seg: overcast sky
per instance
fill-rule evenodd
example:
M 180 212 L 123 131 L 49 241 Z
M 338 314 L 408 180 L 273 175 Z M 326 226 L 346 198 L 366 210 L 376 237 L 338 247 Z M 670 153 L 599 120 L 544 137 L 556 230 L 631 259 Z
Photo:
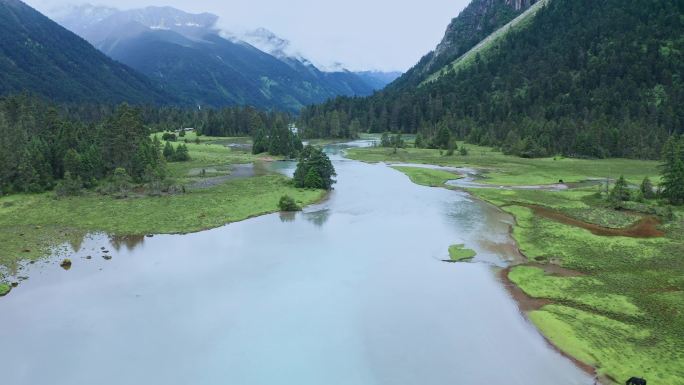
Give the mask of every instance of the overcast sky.
M 190 12 L 210 12 L 221 16 L 221 26 L 238 31 L 250 28 L 264 27 L 289 40 L 296 49 L 316 64 L 329 65 L 338 62 L 353 70 L 379 69 L 404 71 L 412 66 L 426 53 L 433 49 L 441 39 L 449 21 L 463 9 L 470 0 L 429 0 L 409 1 L 387 0 L 347 0 L 337 1 L 315 0 L 115 0 L 94 0 L 89 3 L 107 5 L 124 9 L 141 7 L 147 5 L 168 5 Z M 54 8 L 70 4 L 81 4 L 89 1 L 69 0 L 26 0 L 28 4 L 44 12 Z

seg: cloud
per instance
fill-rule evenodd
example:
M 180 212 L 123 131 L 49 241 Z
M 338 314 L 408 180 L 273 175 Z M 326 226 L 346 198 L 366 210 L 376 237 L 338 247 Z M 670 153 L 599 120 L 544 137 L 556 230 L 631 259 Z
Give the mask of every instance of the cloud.
M 291 42 L 290 48 L 322 66 L 331 66 L 338 62 L 353 70 L 406 70 L 436 46 L 450 20 L 463 9 L 470 0 L 424 0 L 420 1 L 368 0 L 325 1 L 321 0 L 234 0 L 230 1 L 200 0 L 100 0 L 95 3 L 126 9 L 150 5 L 168 5 L 190 12 L 212 12 L 220 17 L 220 26 L 226 30 L 241 33 L 263 27 Z M 29 4 L 44 12 L 61 6 L 80 3 L 72 0 L 27 0 Z

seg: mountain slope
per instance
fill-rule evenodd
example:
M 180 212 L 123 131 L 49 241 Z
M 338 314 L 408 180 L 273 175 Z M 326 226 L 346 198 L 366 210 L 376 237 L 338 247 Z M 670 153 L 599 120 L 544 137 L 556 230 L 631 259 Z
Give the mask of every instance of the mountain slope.
M 542 156 L 562 153 L 570 156 L 657 158 L 662 144 L 671 134 L 684 132 L 684 85 L 681 75 L 684 71 L 684 3 L 677 0 L 606 0 L 598 2 L 589 0 L 551 0 L 523 23 L 493 40 L 491 44 L 454 70 L 452 64 L 434 81 L 397 90 L 394 85 L 370 98 L 341 98 L 302 112 L 300 128 L 312 130 L 336 111 L 342 126 L 356 124 L 376 132 L 390 131 L 421 132 L 427 138 L 432 138 L 440 127 L 446 127 L 456 136 L 474 143 L 499 146 L 506 152 L 526 156 Z
M 0 95 L 28 91 L 61 102 L 118 102 L 147 103 L 170 101 L 170 97 L 153 85 L 151 81 L 133 70 L 110 59 L 98 51 L 85 41 L 18 0 L 0 0 Z
M 473 0 L 449 25 L 442 40 L 434 50 L 426 55 L 413 67 L 387 88 L 391 90 L 399 90 L 417 85 L 423 81 L 430 75 L 445 65 L 455 60 L 467 52 L 477 44 L 514 19 L 534 4 L 537 0 Z
M 369 95 L 376 89 L 361 77 L 347 71 L 332 73 L 323 72 L 301 56 L 290 52 L 289 42 L 264 29 L 259 29 L 245 36 L 253 45 L 218 30 L 215 26 L 218 17 L 211 14 L 191 14 L 169 7 L 150 7 L 125 11 L 118 11 L 100 7 L 82 6 L 57 16 L 66 27 L 79 33 L 104 53 L 150 77 L 168 91 L 191 103 L 216 107 L 235 104 L 297 111 L 304 106 L 321 102 L 339 95 Z

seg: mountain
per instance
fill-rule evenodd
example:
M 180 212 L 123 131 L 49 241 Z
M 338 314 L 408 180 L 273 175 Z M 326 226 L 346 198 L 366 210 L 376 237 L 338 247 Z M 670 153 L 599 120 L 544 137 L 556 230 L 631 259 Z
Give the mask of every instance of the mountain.
M 301 70 L 317 73 L 321 76 L 327 76 L 328 80 L 336 79 L 343 83 L 337 86 L 342 88 L 341 94 L 359 94 L 367 91 L 369 85 L 373 91 L 382 89 L 399 77 L 403 73 L 396 71 L 385 72 L 381 71 L 352 71 L 346 70 L 342 64 L 338 63 L 332 67 L 324 70 L 316 67 L 307 59 L 294 49 L 289 41 L 278 36 L 272 32 L 264 28 L 259 28 L 247 32 L 235 38 L 242 40 L 280 59 Z M 362 82 L 359 82 L 359 77 Z
M 442 40 L 435 49 L 423 57 L 417 64 L 390 86 L 390 89 L 398 89 L 415 86 L 426 79 L 430 74 L 464 54 L 473 47 L 522 13 L 534 4 L 537 0 L 473 0 L 458 16 L 454 18 L 448 26 Z
M 131 69 L 108 58 L 85 41 L 22 2 L 17 0 L 0 0 L 0 95 L 28 91 L 59 102 L 101 102 L 116 103 L 124 101 L 135 103 L 144 103 L 171 102 L 175 100 L 158 88 L 147 78 Z
M 302 56 L 292 50 L 289 42 L 264 29 L 258 29 L 238 36 L 216 29 L 217 16 L 210 14 L 191 14 L 169 7 L 152 7 L 123 11 L 108 8 L 85 5 L 69 9 L 55 14 L 56 19 L 67 28 L 79 34 L 108 56 L 137 70 L 151 78 L 167 91 L 192 104 L 212 106 L 241 105 L 297 111 L 306 105 L 318 103 L 339 95 L 358 96 L 370 95 L 382 82 L 370 82 L 350 71 L 323 72 Z
M 658 158 L 662 145 L 671 135 L 684 133 L 684 10 L 684 2 L 677 0 L 543 0 L 537 4 L 500 0 L 475 0 L 452 22 L 442 43 L 411 70 L 384 90 L 368 98 L 340 98 L 302 111 L 299 126 L 302 131 L 328 130 L 333 127 L 365 126 L 373 132 L 389 131 L 421 134 L 429 141 L 438 131 L 449 130 L 453 136 L 473 143 L 498 147 L 507 153 L 530 157 L 548 156 L 557 154 L 586 157 Z M 506 15 L 502 19 L 491 15 Z M 308 131 L 306 136 L 318 136 Z
M 385 71 L 356 71 L 355 74 L 363 79 L 367 83 L 371 85 L 375 90 L 381 90 L 389 84 L 393 82 L 401 76 L 402 76 L 402 73 L 397 71 L 383 72 Z

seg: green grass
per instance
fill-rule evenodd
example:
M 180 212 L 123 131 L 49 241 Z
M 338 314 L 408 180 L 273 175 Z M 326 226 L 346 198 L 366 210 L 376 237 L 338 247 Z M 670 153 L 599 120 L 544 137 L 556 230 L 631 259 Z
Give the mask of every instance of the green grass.
M 262 176 L 233 180 L 210 188 L 192 190 L 185 194 L 167 195 L 156 197 L 147 196 L 119 199 L 90 192 L 78 197 L 56 198 L 53 193 L 12 195 L 0 198 L 0 268 L 5 267 L 11 274 L 20 260 L 35 260 L 45 255 L 55 246 L 66 243 L 77 246 L 88 232 L 100 231 L 115 234 L 183 233 L 199 231 L 246 219 L 258 215 L 277 211 L 279 200 L 283 194 L 291 196 L 302 206 L 316 202 L 323 197 L 324 191 L 295 188 L 289 179 L 280 175 L 271 174 Z M 246 163 L 258 159 L 251 155 L 233 151 L 221 145 L 209 144 L 188 144 L 192 161 L 180 163 L 170 163 L 169 168 L 173 178 L 179 183 L 190 183 L 199 177 L 190 175 L 192 170 L 212 167 L 216 168 L 227 167 L 234 163 Z
M 465 245 L 461 244 L 456 245 L 449 246 L 449 253 L 451 261 L 459 262 L 462 261 L 467 261 L 473 258 L 477 255 L 475 251 L 470 249 L 465 248 Z
M 478 168 L 486 172 L 486 178 L 481 182 L 495 185 L 528 185 L 555 184 L 561 179 L 566 183 L 583 181 L 594 178 L 616 178 L 623 174 L 630 183 L 640 183 L 646 175 L 657 181 L 659 173 L 658 162 L 624 159 L 587 160 L 558 157 L 554 158 L 528 159 L 505 155 L 490 148 L 466 144 L 470 154 L 463 156 L 456 154 L 452 156 L 440 155 L 440 150 L 411 148 L 399 149 L 394 154 L 392 149 L 378 147 L 349 149 L 347 157 L 367 162 L 412 163 L 446 166 Z
M 563 351 L 585 363 L 595 366 L 599 374 L 607 377 L 620 384 L 630 377 L 635 376 L 646 378 L 649 383 L 669 385 L 681 384 L 684 377 L 684 352 L 679 341 L 654 337 L 648 329 L 597 314 L 565 306 L 555 305 L 547 305 L 541 310 L 531 312 L 529 316 L 531 320 L 552 343 L 561 347 Z
M 394 166 L 393 168 L 407 175 L 413 183 L 430 187 L 443 187 L 447 181 L 461 178 L 460 175 L 450 172 L 442 170 L 424 168 L 400 166 Z
M 570 276 L 552 275 L 535 266 L 520 266 L 512 269 L 508 277 L 530 296 L 549 300 L 553 303 L 529 314 L 531 321 L 560 349 L 583 362 L 597 367 L 600 374 L 619 383 L 632 376 L 640 376 L 655 384 L 684 384 L 684 220 L 684 209 L 676 209 L 677 219 L 660 226 L 666 235 L 660 238 L 634 238 L 597 236 L 587 230 L 535 215 L 526 205 L 540 205 L 558 211 L 572 218 L 606 227 L 623 228 L 632 224 L 641 217 L 628 211 L 611 210 L 598 195 L 598 186 L 589 186 L 562 191 L 486 189 L 468 189 L 473 195 L 499 206 L 516 217 L 513 235 L 523 253 L 531 260 L 542 264 L 555 264 L 577 273 Z M 484 147 L 470 146 L 468 156 L 441 156 L 438 150 L 404 149 L 393 155 L 392 150 L 379 148 L 349 150 L 350 158 L 371 162 L 416 163 L 475 168 L 486 171 L 484 182 L 497 187 L 503 185 L 530 185 L 553 184 L 562 179 L 566 182 L 580 182 L 588 179 L 624 176 L 632 183 L 639 183 L 646 176 L 658 181 L 657 162 L 621 159 L 589 160 L 559 158 L 525 159 L 508 156 Z M 647 201 L 644 207 L 656 211 L 665 209 Z
M 627 296 L 611 293 L 594 294 L 601 291 L 602 281 L 586 276 L 564 277 L 559 276 L 547 275 L 541 268 L 529 266 L 517 266 L 512 269 L 508 276 L 511 281 L 523 289 L 527 295 L 537 298 L 543 298 L 565 303 L 579 307 L 585 307 L 601 311 L 628 316 L 641 315 L 640 311 Z
M 11 286 L 8 284 L 4 283 L 0 283 L 0 297 L 5 295 L 8 294 L 11 289 Z
M 588 231 L 535 216 L 530 209 L 519 206 L 508 206 L 504 209 L 515 215 L 517 223 L 513 233 L 521 250 L 528 258 L 547 263 L 552 262 L 583 273 L 582 277 L 559 277 L 546 275 L 539 269 L 528 267 L 516 267 L 510 272 L 509 278 L 531 296 L 549 299 L 587 317 L 572 317 L 567 314 L 545 313 L 547 306 L 534 318 L 535 324 L 563 350 L 589 364 L 598 364 L 601 372 L 621 381 L 632 375 L 640 375 L 650 379 L 670 379 L 661 383 L 684 383 L 684 367 L 678 363 L 677 352 L 684 352 L 684 303 L 681 299 L 684 295 L 684 249 L 681 224 L 676 222 L 666 225 L 667 237 L 648 239 L 597 236 Z M 649 335 L 647 339 L 629 338 L 625 335 L 622 340 L 607 337 L 613 328 L 611 323 L 619 323 L 637 334 Z M 583 355 L 576 356 L 578 345 L 583 353 L 590 352 L 592 360 L 586 362 Z M 497 195 L 495 191 L 472 191 L 481 197 Z M 567 345 L 569 339 L 561 336 L 583 336 Z M 554 329 L 560 324 L 559 317 L 563 320 L 563 333 Z M 565 193 L 535 192 L 540 196 Z M 628 365 L 632 365 L 632 374 L 625 377 Z M 511 200 L 521 200 L 518 195 Z M 587 323 L 588 316 L 594 323 Z

